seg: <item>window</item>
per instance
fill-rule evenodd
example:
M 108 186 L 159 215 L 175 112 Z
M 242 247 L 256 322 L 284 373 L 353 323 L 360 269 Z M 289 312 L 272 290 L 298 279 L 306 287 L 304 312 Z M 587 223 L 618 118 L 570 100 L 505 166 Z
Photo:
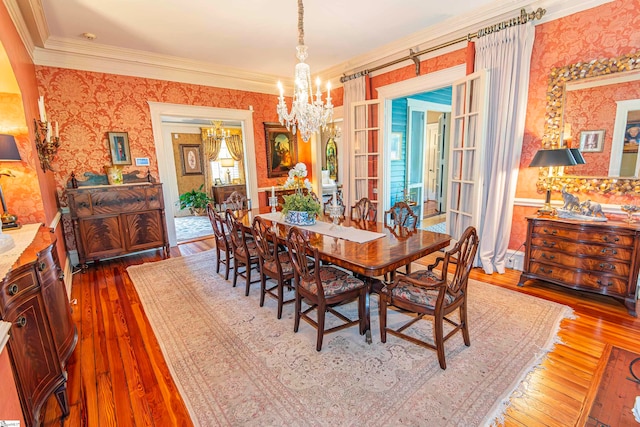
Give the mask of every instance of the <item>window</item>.
M 231 156 L 227 147 L 225 139 L 223 142 L 217 161 L 210 161 L 211 173 L 212 181 L 215 181 L 216 178 L 220 179 L 223 183 L 227 184 L 231 183 L 235 179 L 240 179 L 240 183 L 244 181 L 241 177 L 239 162 L 234 160 L 232 167 L 223 166 L 224 159 L 231 159 Z M 229 172 L 229 177 L 227 177 L 227 169 Z

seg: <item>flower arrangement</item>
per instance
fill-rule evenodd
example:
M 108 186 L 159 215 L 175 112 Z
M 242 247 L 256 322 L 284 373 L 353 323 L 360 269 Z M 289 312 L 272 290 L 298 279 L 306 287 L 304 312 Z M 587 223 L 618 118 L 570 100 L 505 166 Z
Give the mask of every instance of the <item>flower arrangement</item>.
M 294 194 L 283 196 L 284 200 L 282 212 L 286 217 L 289 212 L 305 212 L 315 220 L 315 217 L 321 213 L 321 206 L 319 202 L 315 200 L 311 193 L 311 184 L 307 178 L 307 169 L 305 163 L 297 163 L 294 168 L 290 170 L 287 180 L 284 185 L 284 189 L 296 189 Z M 302 193 L 305 187 L 307 190 L 307 194 Z

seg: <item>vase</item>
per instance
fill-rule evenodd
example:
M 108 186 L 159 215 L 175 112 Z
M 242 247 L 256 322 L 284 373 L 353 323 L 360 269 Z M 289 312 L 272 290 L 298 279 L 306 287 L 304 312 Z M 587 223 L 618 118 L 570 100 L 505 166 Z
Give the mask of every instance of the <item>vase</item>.
M 304 211 L 288 211 L 285 217 L 285 222 L 289 224 L 296 225 L 311 225 L 315 224 L 316 220 L 315 213 L 311 213 Z
M 109 185 L 118 185 L 123 184 L 123 174 L 122 169 L 116 166 L 112 167 L 105 167 L 105 168 L 107 175 Z

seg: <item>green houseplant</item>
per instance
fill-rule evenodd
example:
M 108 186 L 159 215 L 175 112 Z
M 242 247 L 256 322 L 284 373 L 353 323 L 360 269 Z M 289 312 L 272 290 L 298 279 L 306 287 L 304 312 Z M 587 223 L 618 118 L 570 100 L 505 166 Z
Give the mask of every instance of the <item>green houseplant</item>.
M 183 193 L 179 195 L 179 205 L 180 209 L 184 209 L 188 208 L 193 215 L 202 215 L 206 212 L 206 208 L 207 204 L 211 201 L 211 198 L 203 191 L 204 185 L 203 183 L 197 190 L 193 189 L 190 191 Z
M 308 179 L 306 179 L 307 173 L 306 165 L 303 163 L 297 163 L 294 168 L 290 170 L 288 178 L 284 185 L 284 189 L 296 189 L 294 194 L 283 196 L 284 200 L 282 207 L 282 213 L 285 217 L 285 221 L 293 224 L 302 225 L 309 225 L 315 223 L 316 216 L 321 213 L 321 205 L 311 194 L 311 185 Z M 303 191 L 304 187 L 308 190 L 306 195 Z

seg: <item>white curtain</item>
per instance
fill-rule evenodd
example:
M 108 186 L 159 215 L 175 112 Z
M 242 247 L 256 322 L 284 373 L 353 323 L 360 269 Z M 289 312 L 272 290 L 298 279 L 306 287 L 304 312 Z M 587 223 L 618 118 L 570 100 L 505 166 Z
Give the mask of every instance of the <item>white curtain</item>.
M 339 156 L 339 169 L 342 170 L 343 188 L 343 199 L 347 204 L 351 204 L 351 197 L 350 190 L 353 172 L 350 170 L 351 158 L 353 152 L 352 129 L 351 123 L 352 109 L 351 102 L 364 101 L 366 98 L 366 79 L 364 75 L 350 80 L 344 83 L 343 90 L 344 95 L 343 102 L 343 111 L 344 117 L 342 133 L 343 145 L 343 151 L 344 155 Z
M 484 180 L 485 184 L 483 201 L 484 215 L 480 223 L 480 235 L 479 258 L 485 272 L 490 275 L 495 271 L 501 274 L 505 271 L 507 253 L 513 213 L 513 206 L 523 139 L 529 80 L 531 56 L 535 34 L 535 28 L 531 22 L 502 30 L 480 38 L 475 45 L 475 70 L 486 69 L 490 70 L 488 117 L 488 125 L 485 143 L 485 165 Z

